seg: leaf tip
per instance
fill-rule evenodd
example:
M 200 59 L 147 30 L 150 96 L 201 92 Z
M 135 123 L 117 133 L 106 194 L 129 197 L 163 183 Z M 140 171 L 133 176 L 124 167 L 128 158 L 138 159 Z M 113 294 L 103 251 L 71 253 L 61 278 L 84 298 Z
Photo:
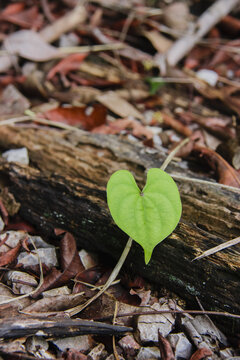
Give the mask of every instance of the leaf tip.
M 144 253 L 145 263 L 147 266 L 150 260 L 152 255 L 152 251 L 146 251 L 144 248 Z

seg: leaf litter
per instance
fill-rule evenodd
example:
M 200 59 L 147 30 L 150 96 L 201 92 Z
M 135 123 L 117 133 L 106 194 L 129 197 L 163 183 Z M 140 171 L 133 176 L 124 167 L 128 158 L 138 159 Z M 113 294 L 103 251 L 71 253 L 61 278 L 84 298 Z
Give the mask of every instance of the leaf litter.
M 150 2 L 141 0 L 122 2 L 100 0 L 78 5 L 75 0 L 58 2 L 48 0 L 32 2 L 28 0 L 1 4 L 0 36 L 2 43 L 0 62 L 1 107 L 1 120 L 24 116 L 24 110 L 44 107 L 51 100 L 56 101 L 57 106 L 49 110 L 36 111 L 36 117 L 47 120 L 44 125 L 51 126 L 57 122 L 95 133 L 113 134 L 148 145 L 156 149 L 170 150 L 187 137 L 191 139 L 179 155 L 198 164 L 200 158 L 212 170 L 206 175 L 225 185 L 240 187 L 239 172 L 232 154 L 236 154 L 239 148 L 238 119 L 240 109 L 239 96 L 239 28 L 239 8 L 219 20 L 219 24 L 213 26 L 205 37 L 196 42 L 192 50 L 186 52 L 183 65 L 170 69 L 156 61 L 157 55 L 166 55 L 178 38 L 184 35 L 191 22 L 207 9 L 196 10 L 196 2 L 174 2 L 168 6 L 168 1 Z M 42 314 L 41 324 L 44 329 L 44 319 L 52 313 L 61 317 L 64 310 L 85 302 L 108 278 L 110 271 L 100 259 L 88 268 L 80 259 L 74 237 L 69 233 L 63 233 L 59 249 L 54 249 L 60 260 L 60 265 L 44 261 L 44 249 L 50 249 L 51 245 L 41 240 L 35 250 L 30 240 L 35 229 L 16 215 L 19 206 L 14 204 L 15 211 L 10 211 L 9 195 L 1 191 L 2 236 L 0 245 L 1 295 L 15 300 L 7 304 L 1 298 L 0 313 L 4 321 L 6 308 L 13 318 L 24 312 Z M 160 297 L 142 278 L 137 285 L 122 273 L 118 283 L 111 287 L 102 297 L 83 311 L 82 316 L 88 319 L 112 318 L 117 300 L 119 304 L 119 314 L 133 313 L 124 319 L 117 316 L 117 322 L 134 328 L 134 334 L 117 339 L 115 355 L 106 340 L 89 335 L 88 348 L 74 350 L 74 341 L 69 337 L 62 347 L 47 337 L 47 342 L 37 343 L 38 353 L 29 345 L 37 339 L 31 334 L 21 341 L 10 344 L 4 341 L 0 346 L 1 356 L 8 358 L 20 350 L 23 354 L 57 359 L 60 351 L 62 359 L 110 359 L 114 357 L 135 359 L 161 358 L 168 360 L 180 357 L 197 360 L 208 357 L 226 359 L 238 354 L 212 327 L 208 334 L 215 345 L 213 349 L 203 338 L 201 348 L 193 339 L 203 337 L 199 324 L 204 322 L 200 319 L 195 331 L 183 331 L 183 319 L 190 319 L 186 314 L 179 319 L 172 316 L 173 325 L 168 334 L 161 335 L 161 324 L 155 332 L 154 342 L 149 336 L 149 331 L 158 315 L 143 315 L 147 337 L 142 341 L 138 334 L 142 332 L 136 313 L 172 305 L 168 297 Z M 172 344 L 174 335 L 184 339 L 182 344 L 190 340 L 194 347 L 188 352 L 186 345 Z M 62 46 L 64 33 L 75 36 L 74 45 Z M 32 297 L 16 297 L 13 291 L 28 293 L 24 287 L 31 289 Z M 23 265 L 22 260 L 29 253 L 37 262 Z M 234 143 L 234 149 L 221 151 L 227 141 Z M 215 84 L 201 74 L 209 74 L 210 70 L 215 77 Z M 26 72 L 20 71 L 30 64 L 34 64 L 35 71 Z M 32 127 L 44 126 L 32 116 Z M 41 275 L 40 266 L 44 275 L 43 283 L 38 283 Z M 52 349 L 53 344 L 59 348 L 58 353 Z M 174 306 L 178 307 L 178 300 L 174 300 Z M 212 254 L 216 249 L 204 254 Z M 36 251 L 39 251 L 40 264 Z M 11 271 L 16 273 L 13 279 Z

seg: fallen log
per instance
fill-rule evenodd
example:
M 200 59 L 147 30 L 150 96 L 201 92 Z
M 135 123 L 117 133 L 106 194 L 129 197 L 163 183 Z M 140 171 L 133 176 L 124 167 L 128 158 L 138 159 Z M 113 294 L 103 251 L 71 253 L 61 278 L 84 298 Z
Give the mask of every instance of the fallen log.
M 118 260 L 128 237 L 113 223 L 107 207 L 105 189 L 110 175 L 117 169 L 127 169 L 133 172 L 140 186 L 145 182 L 145 170 L 152 167 L 160 167 L 166 155 L 113 136 L 104 136 L 89 134 L 82 131 L 70 132 L 45 129 L 33 129 L 18 127 L 2 127 L 0 129 L 0 148 L 5 150 L 10 148 L 27 147 L 30 155 L 30 166 L 11 163 L 0 160 L 0 175 L 8 177 L 8 189 L 21 204 L 20 212 L 22 217 L 34 224 L 44 233 L 48 235 L 53 234 L 53 228 L 60 227 L 70 231 L 75 237 L 80 247 L 104 253 Z M 183 213 L 180 223 L 173 234 L 156 247 L 149 265 L 144 264 L 143 249 L 135 243 L 125 263 L 132 273 L 138 273 L 151 281 L 166 287 L 193 304 L 197 296 L 206 310 L 216 310 L 240 314 L 240 294 L 239 290 L 240 268 L 239 245 L 232 247 L 206 258 L 192 262 L 193 258 L 204 251 L 239 235 L 240 231 L 240 190 L 211 182 L 197 179 L 184 162 L 173 161 L 167 169 L 174 177 L 179 187 L 183 204 Z M 240 330 L 240 320 L 223 317 L 219 323 L 231 332 Z

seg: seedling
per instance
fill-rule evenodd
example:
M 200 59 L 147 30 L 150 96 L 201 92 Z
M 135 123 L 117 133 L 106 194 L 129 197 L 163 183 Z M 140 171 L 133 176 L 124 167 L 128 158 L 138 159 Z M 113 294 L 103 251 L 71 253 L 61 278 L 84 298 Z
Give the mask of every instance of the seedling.
M 126 170 L 118 170 L 112 175 L 107 185 L 107 199 L 110 212 L 116 224 L 134 240 L 142 246 L 144 250 L 145 260 L 146 265 L 150 260 L 154 247 L 169 235 L 176 227 L 180 219 L 182 207 L 179 192 L 177 186 L 171 176 L 162 170 L 157 168 L 153 168 L 148 171 L 146 184 L 142 192 L 138 187 L 132 174 Z
M 148 171 L 146 184 L 142 191 L 138 187 L 132 174 L 126 170 L 117 170 L 110 178 L 107 185 L 107 199 L 110 212 L 116 224 L 125 232 L 129 235 L 128 241 L 119 260 L 107 281 L 99 292 L 91 298 L 84 304 L 65 311 L 70 316 L 76 315 L 106 291 L 116 278 L 130 250 L 133 239 L 144 248 L 145 262 L 147 265 L 150 260 L 154 247 L 168 236 L 175 228 L 180 220 L 182 208 L 181 201 L 178 189 L 172 177 L 164 171 L 167 166 L 179 149 L 190 140 L 186 139 L 174 149 L 167 158 L 161 167 L 161 169 L 153 168 Z

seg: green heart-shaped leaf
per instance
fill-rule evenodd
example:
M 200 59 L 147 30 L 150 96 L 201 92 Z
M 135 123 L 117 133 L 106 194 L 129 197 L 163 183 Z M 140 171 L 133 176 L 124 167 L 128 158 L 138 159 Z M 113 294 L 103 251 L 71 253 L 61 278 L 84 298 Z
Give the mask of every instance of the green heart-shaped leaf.
M 132 174 L 126 170 L 117 170 L 110 178 L 107 185 L 107 199 L 109 208 L 112 216 L 116 224 L 133 239 L 143 247 L 145 256 L 145 263 L 147 264 L 151 257 L 154 247 L 171 233 L 175 228 L 180 220 L 182 208 L 179 192 L 177 186 L 171 176 L 162 170 L 157 168 L 153 168 L 148 171 L 146 184 L 142 192 L 139 189 Z

